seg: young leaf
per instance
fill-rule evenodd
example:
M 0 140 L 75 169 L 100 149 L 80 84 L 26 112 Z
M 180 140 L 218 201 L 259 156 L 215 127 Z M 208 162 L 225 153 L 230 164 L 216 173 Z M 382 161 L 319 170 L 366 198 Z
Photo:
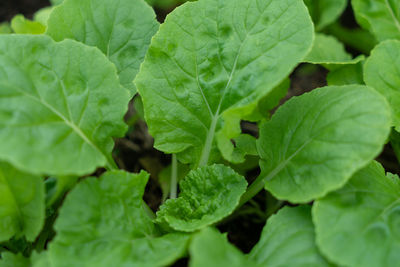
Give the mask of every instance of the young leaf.
M 18 34 L 42 34 L 45 32 L 46 28 L 43 24 L 37 21 L 32 21 L 28 19 L 27 19 L 22 15 L 17 15 L 12 19 L 11 23 L 11 27 L 14 32 Z
M 371 53 L 371 55 L 367 60 L 364 66 L 364 78 L 367 85 L 373 87 L 382 94 L 384 95 L 390 104 L 393 116 L 393 124 L 396 128 L 396 130 L 400 130 L 400 80 L 399 76 L 400 66 L 400 41 L 394 40 L 390 41 L 386 41 L 379 44 Z
M 18 238 L 25 236 L 28 241 L 34 241 L 41 230 L 43 226 L 45 214 L 45 196 L 43 178 L 18 171 L 9 164 L 0 162 L 0 237 L 0 242 L 6 241 L 14 236 Z
M 372 32 L 376 36 L 379 41 L 390 39 L 400 39 L 400 2 L 397 0 L 352 0 L 352 4 L 355 14 L 357 20 L 360 25 L 364 28 Z
M 60 215 L 56 222 L 55 227 L 57 234 L 54 240 L 50 243 L 49 252 L 50 262 L 55 266 L 164 266 L 172 263 L 184 253 L 190 236 L 184 234 L 176 233 L 160 236 L 155 226 L 144 210 L 142 196 L 149 177 L 148 173 L 132 174 L 121 171 L 106 172 L 100 179 L 89 178 L 78 184 L 68 196 L 60 211 Z
M 316 30 L 321 30 L 328 25 L 332 23 L 338 19 L 345 9 L 347 5 L 347 0 L 306 0 L 304 1 L 308 8 L 311 16 L 316 26 Z
M 216 229 L 210 228 L 206 228 L 194 236 L 190 246 L 190 267 L 219 267 L 223 266 L 238 267 L 253 267 L 257 266 L 254 262 L 250 261 L 241 251 L 229 243 L 226 237 L 218 232 Z
M 157 222 L 162 223 L 166 223 L 175 230 L 189 232 L 200 229 L 217 222 L 232 213 L 235 208 L 238 204 L 241 196 L 245 191 L 247 186 L 246 180 L 241 176 L 228 167 L 223 165 L 214 165 L 210 166 L 205 166 L 189 172 L 188 176 L 180 182 L 180 187 L 181 193 L 177 199 L 170 199 L 165 202 L 157 213 Z
M 316 226 L 317 243 L 322 253 L 335 263 L 345 266 L 375 267 L 390 266 L 396 266 L 400 261 L 400 220 L 400 180 L 397 176 L 391 175 L 386 176 L 383 168 L 378 162 L 374 162 L 355 174 L 345 187 L 328 195 L 314 204 L 313 211 L 313 219 Z
M 152 37 L 158 29 L 158 24 L 155 18 L 155 14 L 151 7 L 142 0 L 66 0 L 52 12 L 48 21 L 48 27 L 47 34 L 57 41 L 61 41 L 67 38 L 76 40 L 91 46 L 96 46 L 116 65 L 120 79 L 121 84 L 130 90 L 132 95 L 136 93 L 136 89 L 133 82 L 150 43 Z
M 278 198 L 288 200 L 294 203 L 304 203 L 323 196 L 328 192 L 340 188 L 359 169 L 363 167 L 380 153 L 390 131 L 390 109 L 384 98 L 378 93 L 369 87 L 358 85 L 351 85 L 339 87 L 324 87 L 290 100 L 277 111 L 269 122 L 265 123 L 261 128 L 260 137 L 257 143 L 261 160 L 260 164 L 262 172 L 258 181 L 262 185 L 265 181 L 265 188 Z
M 347 64 L 352 61 L 352 56 L 346 52 L 343 44 L 338 41 L 335 37 L 322 34 L 318 32 L 315 36 L 314 43 L 312 49 L 309 53 L 304 60 L 304 62 L 315 64 L 332 64 L 345 63 Z
M 338 67 L 330 71 L 327 76 L 327 81 L 328 85 L 343 85 L 358 84 L 362 85 L 365 84 L 364 81 L 363 70 L 364 58 L 359 57 L 360 61 L 354 64 L 347 64 L 340 67 Z
M 218 138 L 230 141 L 240 134 L 239 122 L 242 117 L 252 113 L 259 99 L 267 94 L 284 79 L 308 52 L 312 43 L 313 29 L 307 10 L 301 0 L 262 1 L 242 0 L 200 0 L 196 2 L 189 2 L 176 9 L 170 14 L 153 39 L 141 69 L 135 81 L 144 104 L 145 114 L 150 132 L 155 137 L 155 148 L 167 153 L 177 153 L 181 161 L 199 166 L 211 163 L 218 158 L 215 137 L 224 126 L 232 129 Z
M 266 225 L 263 230 L 260 240 L 252 250 L 249 255 L 249 259 L 257 263 L 261 266 L 277 267 L 284 266 L 298 267 L 309 266 L 331 266 L 320 254 L 315 243 L 315 237 L 314 226 L 311 217 L 311 206 L 299 206 L 294 208 L 290 207 L 286 207 L 282 209 L 275 215 L 271 216 L 268 220 Z
M 11 162 L 20 169 L 35 173 L 45 173 L 57 175 L 67 175 L 72 174 L 83 175 L 93 172 L 97 167 L 114 164 L 110 154 L 114 143 L 112 137 L 122 136 L 127 128 L 123 120 L 130 97 L 128 91 L 120 86 L 114 66 L 108 61 L 100 51 L 70 40 L 56 43 L 46 36 L 0 35 L 0 139 L 8 141 L 0 143 L 0 158 Z

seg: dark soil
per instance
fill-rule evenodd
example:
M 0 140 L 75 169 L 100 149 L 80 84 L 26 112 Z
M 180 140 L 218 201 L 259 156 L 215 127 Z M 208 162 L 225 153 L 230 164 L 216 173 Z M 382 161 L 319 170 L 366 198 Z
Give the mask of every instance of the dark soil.
M 13 17 L 14 16 L 18 14 L 22 14 L 28 18 L 32 18 L 32 17 L 36 11 L 46 6 L 50 6 L 49 0 L 1 0 L 0 3 L 0 22 L 6 21 L 10 21 Z

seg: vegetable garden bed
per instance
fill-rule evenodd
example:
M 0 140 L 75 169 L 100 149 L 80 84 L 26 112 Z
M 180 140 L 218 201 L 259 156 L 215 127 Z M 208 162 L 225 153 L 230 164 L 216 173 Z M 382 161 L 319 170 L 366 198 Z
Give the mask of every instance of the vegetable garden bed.
M 3 1 L 0 5 L 0 204 L 0 266 L 62 267 L 67 266 L 208 266 L 400 266 L 400 182 L 399 178 L 400 134 L 400 2 L 393 0 L 201 0 L 186 3 L 182 0 L 78 0 L 24 1 Z

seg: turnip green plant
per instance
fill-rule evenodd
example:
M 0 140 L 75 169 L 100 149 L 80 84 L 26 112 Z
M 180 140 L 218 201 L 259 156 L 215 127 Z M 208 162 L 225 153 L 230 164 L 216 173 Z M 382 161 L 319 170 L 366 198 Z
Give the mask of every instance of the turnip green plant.
M 160 25 L 152 8 L 143 0 L 65 0 L 51 2 L 54 6 L 39 11 L 32 21 L 18 14 L 0 37 L 0 191 L 0 266 L 64 267 L 71 266 L 172 266 L 177 262 L 195 267 L 212 266 L 397 266 L 400 261 L 400 183 L 399 176 L 387 172 L 376 159 L 389 142 L 399 156 L 400 102 L 400 5 L 395 1 L 352 0 L 356 19 L 364 29 L 357 29 L 359 36 L 371 37 L 371 43 L 381 41 L 371 52 L 366 45 L 358 48 L 361 54 L 355 57 L 345 49 L 355 43 L 343 43 L 348 32 L 336 30 L 335 24 L 347 5 L 347 1 L 257 0 L 206 0 L 190 1 L 176 8 Z M 171 165 L 151 176 L 157 176 L 162 191 L 161 204 L 152 210 L 144 199 L 152 178 L 147 171 L 127 172 L 117 160 L 116 139 L 124 137 L 133 126 L 126 117 L 132 98 L 154 141 L 154 148 L 171 156 Z M 222 228 L 247 211 L 246 220 L 261 219 L 264 226 L 256 244 L 246 251 L 241 250 L 227 238 Z M 327 71 L 327 85 L 282 102 L 291 85 L 293 70 L 316 64 Z M 243 131 L 243 122 L 256 127 L 256 134 Z M 257 196 L 265 197 L 267 208 L 259 207 Z M 259 172 L 252 176 L 248 172 L 258 168 Z

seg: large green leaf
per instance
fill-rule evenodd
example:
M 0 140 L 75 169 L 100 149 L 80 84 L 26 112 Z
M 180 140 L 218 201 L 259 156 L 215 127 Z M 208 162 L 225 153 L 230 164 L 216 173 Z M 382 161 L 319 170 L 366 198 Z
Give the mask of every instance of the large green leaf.
M 400 2 L 397 0 L 352 0 L 352 4 L 355 14 L 356 18 L 360 25 L 366 29 L 371 31 L 376 37 L 380 41 L 391 39 L 400 39 Z
M 347 0 L 306 0 L 304 1 L 307 6 L 311 15 L 316 26 L 316 30 L 320 30 L 337 20 L 342 13 L 345 9 L 347 5 Z
M 184 234 L 176 233 L 160 236 L 155 226 L 144 211 L 142 197 L 149 175 L 144 172 L 137 174 L 131 174 L 121 171 L 106 172 L 100 179 L 89 178 L 78 184 L 68 196 L 60 211 L 60 215 L 56 222 L 55 227 L 57 234 L 54 240 L 50 243 L 49 250 L 50 263 L 55 267 L 62 266 L 108 266 L 164 266 L 172 263 L 185 252 L 189 236 Z
M 400 70 L 400 41 L 393 40 L 383 42 L 376 47 L 371 53 L 371 55 L 367 60 L 364 66 L 364 77 L 366 84 L 374 88 L 385 96 L 392 108 L 393 120 L 393 124 L 397 130 L 400 130 L 400 78 L 399 74 Z
M 133 81 L 150 43 L 152 37 L 158 29 L 158 24 L 155 18 L 155 14 L 151 7 L 146 4 L 143 0 L 66 0 L 52 12 L 48 21 L 48 27 L 47 34 L 57 41 L 63 40 L 67 38 L 76 40 L 91 46 L 96 46 L 116 65 L 120 79 L 121 84 L 130 90 L 133 95 L 136 91 Z
M 241 251 L 229 243 L 226 237 L 213 228 L 206 228 L 194 236 L 190 246 L 190 267 L 220 267 L 224 266 L 235 267 L 253 267 L 257 265 L 248 259 Z
M 0 139 L 5 141 L 0 143 L 0 158 L 11 162 L 20 169 L 26 170 L 32 173 L 67 174 L 76 174 L 81 175 L 91 173 L 98 167 L 113 164 L 111 153 L 114 143 L 112 137 L 122 136 L 127 128 L 123 120 L 130 97 L 128 91 L 119 85 L 115 68 L 98 49 L 92 48 L 70 40 L 56 43 L 46 36 L 12 35 L 1 35 L 0 40 Z
M 316 226 L 317 243 L 323 254 L 333 261 L 343 266 L 382 267 L 398 266 L 400 259 L 400 210 L 400 177 L 388 174 L 386 178 L 384 168 L 378 162 L 373 162 L 367 167 L 356 173 L 346 186 L 338 191 L 332 193 L 315 203 L 313 209 L 313 219 Z
M 175 230 L 188 232 L 200 229 L 217 222 L 232 213 L 238 204 L 241 196 L 245 192 L 247 185 L 246 180 L 241 176 L 228 167 L 223 165 L 214 165 L 210 166 L 205 166 L 192 171 L 180 183 L 180 187 L 181 193 L 177 199 L 169 199 L 161 207 L 157 214 L 157 221 L 161 223 L 166 223 Z
M 380 153 L 390 131 L 390 109 L 384 98 L 378 93 L 369 87 L 358 85 L 350 85 L 339 87 L 332 86 L 317 89 L 311 92 L 292 99 L 285 103 L 274 115 L 271 120 L 261 127 L 260 137 L 257 144 L 261 160 L 260 164 L 262 172 L 258 180 L 262 185 L 265 181 L 265 188 L 278 198 L 288 200 L 295 203 L 304 203 L 323 196 L 328 192 L 340 188 L 359 169 L 363 167 Z
M 22 255 L 20 254 L 13 254 L 9 252 L 6 252 L 1 254 L 0 265 L 0 267 L 30 267 L 30 260 Z
M 27 240 L 34 241 L 36 237 L 43 227 L 45 214 L 45 198 L 43 178 L 18 171 L 9 164 L 0 162 L 0 242 L 7 240 L 14 236 L 18 238 L 25 236 Z
M 296 267 L 300 267 L 316 266 L 321 267 L 330 265 L 320 254 L 315 243 L 315 237 L 314 226 L 311 217 L 311 206 L 299 206 L 294 208 L 290 207 L 286 207 L 282 209 L 275 215 L 271 216 L 268 220 L 266 225 L 263 230 L 260 240 L 252 250 L 249 255 L 249 259 L 257 263 L 261 266 L 276 267 L 285 266 Z
M 153 39 L 147 55 L 135 82 L 143 100 L 146 120 L 149 126 L 150 133 L 155 137 L 155 148 L 167 153 L 177 153 L 181 161 L 193 163 L 197 166 L 212 163 L 217 155 L 215 138 L 224 126 L 230 129 L 219 136 L 218 142 L 228 142 L 240 134 L 239 122 L 242 117 L 252 113 L 259 99 L 267 94 L 285 78 L 295 66 L 308 52 L 312 44 L 313 28 L 306 8 L 301 0 L 256 0 L 201 0 L 196 2 L 188 2 L 171 13 Z

